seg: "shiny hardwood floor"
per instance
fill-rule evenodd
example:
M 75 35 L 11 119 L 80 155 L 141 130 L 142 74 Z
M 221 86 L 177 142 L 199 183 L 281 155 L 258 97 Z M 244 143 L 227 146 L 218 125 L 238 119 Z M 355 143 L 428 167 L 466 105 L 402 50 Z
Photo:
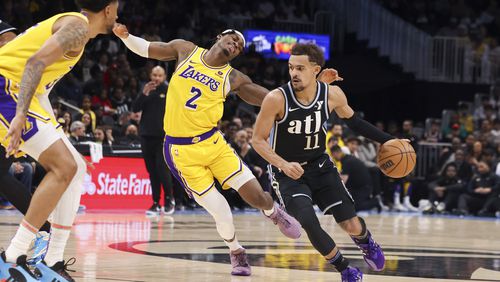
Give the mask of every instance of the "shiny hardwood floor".
M 281 235 L 275 226 L 260 214 L 255 212 L 234 215 L 238 238 L 249 253 L 253 273 L 251 277 L 232 277 L 226 247 L 217 235 L 212 218 L 202 211 L 149 218 L 143 212 L 129 213 L 86 213 L 78 216 L 66 253 L 66 257 L 75 257 L 78 261 L 71 267 L 76 270 L 74 277 L 79 281 L 242 281 L 340 281 L 340 277 L 310 245 L 305 234 L 297 241 L 288 239 Z M 360 267 L 365 273 L 365 281 L 500 281 L 500 220 L 474 219 L 464 219 L 449 217 L 431 217 L 408 214 L 364 215 L 376 240 L 382 245 L 387 257 L 386 269 L 380 273 L 370 272 L 362 259 L 361 255 L 349 238 L 333 221 L 331 217 L 320 216 L 322 225 L 330 233 L 354 266 Z M 6 247 L 21 218 L 17 212 L 0 212 L 0 246 Z

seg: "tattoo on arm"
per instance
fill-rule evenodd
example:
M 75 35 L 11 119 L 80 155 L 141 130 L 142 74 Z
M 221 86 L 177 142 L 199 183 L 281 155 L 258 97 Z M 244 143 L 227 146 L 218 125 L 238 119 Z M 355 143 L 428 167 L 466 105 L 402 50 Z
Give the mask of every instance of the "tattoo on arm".
M 88 26 L 82 21 L 77 21 L 74 23 L 66 25 L 59 30 L 54 34 L 57 41 L 65 53 L 76 49 L 81 48 L 85 45 L 88 39 Z
M 43 52 L 49 53 L 42 47 L 38 52 L 38 54 L 33 55 L 27 62 L 21 80 L 16 112 L 18 114 L 27 114 L 31 101 L 40 82 L 44 69 L 51 63 L 47 63 L 47 57 L 51 57 Z M 86 23 L 81 20 L 77 20 L 65 25 L 54 33 L 53 37 L 61 49 L 64 54 L 70 51 L 76 51 L 76 50 L 84 47 L 88 39 L 88 27 Z
M 43 71 L 46 67 L 44 63 L 38 60 L 34 59 L 27 62 L 21 81 L 17 104 L 17 108 L 16 110 L 17 114 L 22 114 L 26 116 L 33 96 L 37 87 L 40 82 L 42 75 Z

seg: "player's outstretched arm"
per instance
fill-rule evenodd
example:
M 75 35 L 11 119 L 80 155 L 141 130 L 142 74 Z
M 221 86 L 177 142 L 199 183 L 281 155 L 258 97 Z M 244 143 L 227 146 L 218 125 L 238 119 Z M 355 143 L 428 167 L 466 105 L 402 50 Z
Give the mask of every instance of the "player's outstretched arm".
M 55 31 L 38 51 L 27 60 L 21 80 L 17 103 L 16 114 L 10 125 L 8 133 L 5 138 L 10 140 L 7 150 L 7 155 L 11 155 L 17 153 L 20 142 L 21 133 L 25 125 L 27 113 L 32 99 L 39 84 L 44 70 L 59 59 L 69 52 L 80 52 L 89 39 L 89 30 L 88 23 L 76 16 L 66 16 L 57 21 L 54 26 Z
M 230 74 L 229 78 L 232 91 L 236 91 L 237 95 L 246 102 L 252 105 L 259 106 L 261 105 L 264 98 L 269 92 L 269 90 L 255 83 L 246 75 L 235 69 L 233 69 Z
M 142 57 L 165 61 L 177 60 L 179 61 L 184 59 L 195 47 L 194 43 L 180 39 L 176 39 L 169 42 L 150 42 L 142 38 L 133 35 L 129 33 L 125 25 L 121 24 L 116 24 L 113 29 L 114 34 L 121 39 L 127 47 L 130 50 Z
M 280 119 L 280 117 L 284 115 L 284 109 L 285 101 L 283 96 L 279 90 L 273 90 L 265 97 L 256 121 L 252 138 L 252 144 L 255 150 L 267 161 L 274 166 L 282 170 L 285 174 L 294 179 L 300 178 L 304 172 L 300 164 L 293 162 L 292 163 L 288 162 L 274 152 L 267 140 L 269 139 L 270 133 L 275 121 Z
M 336 86 L 329 86 L 328 101 L 329 109 L 333 109 L 340 118 L 346 123 L 349 128 L 365 137 L 373 140 L 382 144 L 390 140 L 396 138 L 380 130 L 360 117 L 349 105 L 345 94 L 340 87 Z

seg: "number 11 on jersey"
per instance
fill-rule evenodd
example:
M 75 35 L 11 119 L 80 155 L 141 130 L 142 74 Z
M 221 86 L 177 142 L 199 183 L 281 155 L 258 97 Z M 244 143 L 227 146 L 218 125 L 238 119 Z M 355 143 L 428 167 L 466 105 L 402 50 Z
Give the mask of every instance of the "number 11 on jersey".
M 190 93 L 194 95 L 194 96 L 187 101 L 185 105 L 188 108 L 192 110 L 196 110 L 198 105 L 194 102 L 200 98 L 202 94 L 201 90 L 195 87 L 192 87 Z
M 306 147 L 303 149 L 307 150 L 310 150 L 319 148 L 319 138 L 318 134 L 316 134 L 312 136 L 310 135 L 306 135 Z M 311 147 L 312 139 L 314 139 L 314 143 L 313 147 Z

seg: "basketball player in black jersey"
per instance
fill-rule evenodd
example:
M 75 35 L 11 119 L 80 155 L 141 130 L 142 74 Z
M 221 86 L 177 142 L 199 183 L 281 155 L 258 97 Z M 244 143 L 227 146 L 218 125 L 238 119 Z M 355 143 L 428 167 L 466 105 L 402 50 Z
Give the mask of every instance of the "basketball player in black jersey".
M 321 227 L 313 208 L 314 203 L 326 214 L 332 214 L 338 224 L 348 233 L 364 254 L 364 258 L 370 268 L 376 271 L 383 270 L 385 263 L 384 255 L 380 247 L 373 239 L 363 219 L 356 216 L 353 199 L 345 187 L 337 170 L 325 152 L 325 142 L 326 134 L 325 123 L 333 110 L 351 129 L 368 138 L 383 143 L 393 138 L 362 119 L 348 105 L 344 92 L 338 86 L 331 86 L 317 81 L 316 77 L 324 64 L 324 57 L 320 48 L 313 44 L 297 44 L 292 48 L 289 63 L 289 71 L 292 81 L 270 92 L 265 98 L 256 122 L 252 141 L 256 151 L 269 162 L 273 180 L 273 185 L 280 200 L 290 214 L 297 219 L 305 230 L 312 244 L 341 274 L 342 280 L 347 282 L 362 281 L 362 273 L 359 269 L 349 266 L 347 259 L 342 256 L 333 240 Z

